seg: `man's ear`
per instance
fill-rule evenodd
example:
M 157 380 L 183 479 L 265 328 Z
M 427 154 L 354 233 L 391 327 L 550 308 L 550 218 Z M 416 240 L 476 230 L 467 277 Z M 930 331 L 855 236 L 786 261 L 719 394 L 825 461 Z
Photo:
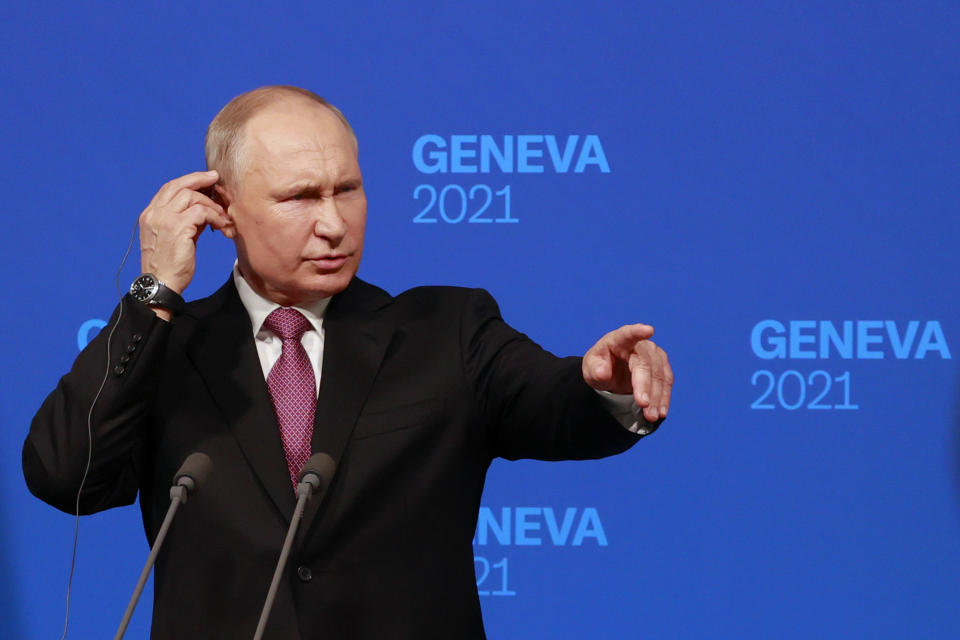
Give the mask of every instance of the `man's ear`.
M 222 207 L 227 218 L 227 222 L 220 230 L 226 238 L 233 239 L 236 237 L 236 226 L 230 211 L 231 202 L 229 193 L 223 184 L 217 182 L 211 189 L 211 199 Z

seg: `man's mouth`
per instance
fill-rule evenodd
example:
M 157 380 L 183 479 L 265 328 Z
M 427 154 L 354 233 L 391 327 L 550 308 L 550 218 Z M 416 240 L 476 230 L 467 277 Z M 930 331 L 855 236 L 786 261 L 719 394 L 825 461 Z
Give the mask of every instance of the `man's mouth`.
M 322 271 L 335 271 L 340 269 L 345 264 L 349 257 L 349 254 L 330 254 L 307 259 L 307 260 Z

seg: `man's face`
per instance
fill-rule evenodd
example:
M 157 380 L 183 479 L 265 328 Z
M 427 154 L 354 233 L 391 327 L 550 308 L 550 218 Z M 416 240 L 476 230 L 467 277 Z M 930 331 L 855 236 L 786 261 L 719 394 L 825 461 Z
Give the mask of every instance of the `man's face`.
M 304 100 L 290 99 L 273 104 L 248 120 L 239 152 L 240 165 L 236 176 L 225 190 L 227 211 L 233 222 L 239 269 L 246 280 L 261 295 L 284 306 L 309 303 L 342 292 L 356 273 L 362 255 L 367 205 L 353 139 L 341 121 L 327 107 Z

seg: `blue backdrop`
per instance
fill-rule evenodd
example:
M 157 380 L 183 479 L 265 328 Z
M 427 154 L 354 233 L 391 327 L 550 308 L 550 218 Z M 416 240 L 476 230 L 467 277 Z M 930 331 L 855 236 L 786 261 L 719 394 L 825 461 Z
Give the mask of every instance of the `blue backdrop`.
M 588 463 L 494 463 L 475 542 L 478 585 L 491 638 L 955 637 L 960 624 L 960 387 L 957 379 L 960 165 L 960 12 L 955 2 L 642 3 L 297 3 L 268 8 L 252 2 L 175 7 L 167 3 L 5 3 L 0 21 L 3 207 L 2 262 L 4 373 L 0 438 L 0 636 L 56 639 L 61 631 L 74 520 L 32 498 L 23 485 L 19 451 L 33 413 L 115 301 L 113 278 L 137 216 L 163 181 L 201 167 L 206 123 L 231 96 L 263 84 L 286 83 L 310 87 L 342 108 L 358 133 L 369 202 L 367 245 L 361 276 L 394 292 L 424 283 L 484 286 L 496 296 L 508 321 L 559 354 L 582 354 L 603 332 L 630 321 L 653 323 L 678 375 L 671 415 L 661 430 L 618 458 Z M 82 519 L 70 638 L 110 637 L 148 552 L 136 507 Z M 225 280 L 233 260 L 229 242 L 206 233 L 189 299 L 206 295 Z M 147 637 L 149 606 L 142 603 L 129 637 Z M 140 264 L 135 252 L 120 281 L 126 288 Z

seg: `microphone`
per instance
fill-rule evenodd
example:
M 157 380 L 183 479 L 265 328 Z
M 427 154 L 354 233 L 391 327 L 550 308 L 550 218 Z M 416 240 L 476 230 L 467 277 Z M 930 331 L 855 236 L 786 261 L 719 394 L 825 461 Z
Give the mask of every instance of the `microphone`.
M 321 452 L 313 455 L 305 464 L 298 477 L 299 483 L 297 489 L 298 499 L 304 491 L 309 491 L 311 495 L 318 493 L 322 496 L 335 473 L 336 463 L 330 455 Z
M 312 495 L 317 493 L 321 498 L 328 487 L 335 473 L 336 464 L 332 457 L 326 453 L 321 452 L 313 455 L 306 463 L 298 476 L 298 484 L 296 491 L 298 500 L 282 548 L 254 636 L 254 640 L 261 640 L 291 549 L 306 504 Z
M 213 464 L 210 458 L 206 454 L 199 452 L 194 452 L 187 457 L 174 477 L 174 487 L 171 488 L 171 493 L 178 487 L 183 487 L 186 494 L 192 493 L 205 483 L 211 472 Z M 186 503 L 186 495 L 183 495 L 182 502 Z
M 199 452 L 194 452 L 188 456 L 174 476 L 170 494 L 171 503 L 154 543 L 116 634 L 113 640 L 121 640 L 128 626 L 142 591 L 177 510 L 181 503 L 186 503 L 188 495 L 198 490 L 212 471 L 212 462 L 206 454 Z

